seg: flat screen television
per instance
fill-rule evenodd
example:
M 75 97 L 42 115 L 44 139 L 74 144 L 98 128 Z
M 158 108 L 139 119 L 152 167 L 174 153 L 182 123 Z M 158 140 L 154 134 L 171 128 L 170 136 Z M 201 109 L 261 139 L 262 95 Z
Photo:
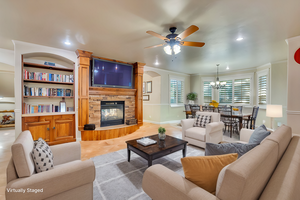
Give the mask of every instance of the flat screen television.
M 99 87 L 109 87 L 128 88 L 132 88 L 133 76 L 133 67 L 132 65 L 115 62 L 100 59 L 94 58 L 93 57 L 92 66 L 92 86 Z

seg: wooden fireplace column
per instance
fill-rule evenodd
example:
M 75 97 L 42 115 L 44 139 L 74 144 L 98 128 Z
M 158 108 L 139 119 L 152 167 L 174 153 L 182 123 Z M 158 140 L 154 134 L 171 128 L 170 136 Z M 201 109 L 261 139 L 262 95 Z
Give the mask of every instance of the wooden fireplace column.
M 137 63 L 134 63 L 135 81 L 136 96 L 135 97 L 135 116 L 137 120 L 137 124 L 140 126 L 143 125 L 143 76 L 145 63 L 135 62 Z
M 85 51 L 81 50 L 76 50 L 76 53 L 78 61 L 79 68 L 78 69 L 78 128 L 79 130 L 83 130 L 84 125 L 89 123 L 89 72 L 90 60 L 92 53 L 92 52 Z

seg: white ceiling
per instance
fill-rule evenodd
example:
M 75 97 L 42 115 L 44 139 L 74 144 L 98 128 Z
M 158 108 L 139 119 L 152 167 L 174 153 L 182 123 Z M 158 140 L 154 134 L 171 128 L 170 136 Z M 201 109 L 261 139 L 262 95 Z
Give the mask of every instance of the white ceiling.
M 300 17 L 300 0 L 294 0 L 194 0 L 70 0 L 53 0 L 49 1 L 33 0 L 0 0 L 0 48 L 13 49 L 12 39 L 65 49 L 75 51 L 77 48 L 94 52 L 94 55 L 130 62 L 144 62 L 150 66 L 191 74 L 196 73 L 214 73 L 216 69 L 215 64 L 220 63 L 220 71 L 225 71 L 227 63 L 231 70 L 236 70 L 255 67 L 271 62 L 287 59 L 287 46 L 284 39 L 300 35 L 299 21 Z M 162 43 L 160 39 L 147 34 L 146 31 L 151 30 L 166 36 L 170 26 L 176 26 L 179 33 L 191 25 L 196 25 L 201 29 L 184 40 L 189 41 L 206 42 L 205 46 L 201 48 L 193 47 L 182 47 L 182 52 L 175 58 L 165 54 L 162 47 L 151 49 L 144 49 L 144 47 Z M 69 47 L 63 43 L 68 38 L 72 44 Z M 236 37 L 244 37 L 243 41 L 237 42 Z M 158 67 L 154 65 L 157 59 L 160 64 Z

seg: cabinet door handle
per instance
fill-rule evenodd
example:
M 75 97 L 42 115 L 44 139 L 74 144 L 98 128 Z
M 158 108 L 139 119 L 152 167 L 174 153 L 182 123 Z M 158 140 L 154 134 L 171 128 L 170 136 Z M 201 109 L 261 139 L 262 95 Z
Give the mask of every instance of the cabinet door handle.
M 47 131 L 49 131 L 50 130 L 48 126 Z
M 55 127 L 52 128 L 55 129 Z

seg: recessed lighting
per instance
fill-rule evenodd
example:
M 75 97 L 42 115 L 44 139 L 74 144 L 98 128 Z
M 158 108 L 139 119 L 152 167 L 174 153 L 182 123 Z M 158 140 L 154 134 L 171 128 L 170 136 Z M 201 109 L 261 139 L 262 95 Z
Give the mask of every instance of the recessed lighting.
M 159 65 L 159 62 L 157 61 L 153 64 L 158 65 Z
M 69 45 L 70 45 L 72 44 L 68 41 L 67 41 L 65 42 L 64 43 L 64 44 Z
M 229 70 L 229 66 L 228 67 L 227 65 L 226 70 Z
M 240 37 L 235 40 L 240 41 L 244 39 L 245 38 Z

